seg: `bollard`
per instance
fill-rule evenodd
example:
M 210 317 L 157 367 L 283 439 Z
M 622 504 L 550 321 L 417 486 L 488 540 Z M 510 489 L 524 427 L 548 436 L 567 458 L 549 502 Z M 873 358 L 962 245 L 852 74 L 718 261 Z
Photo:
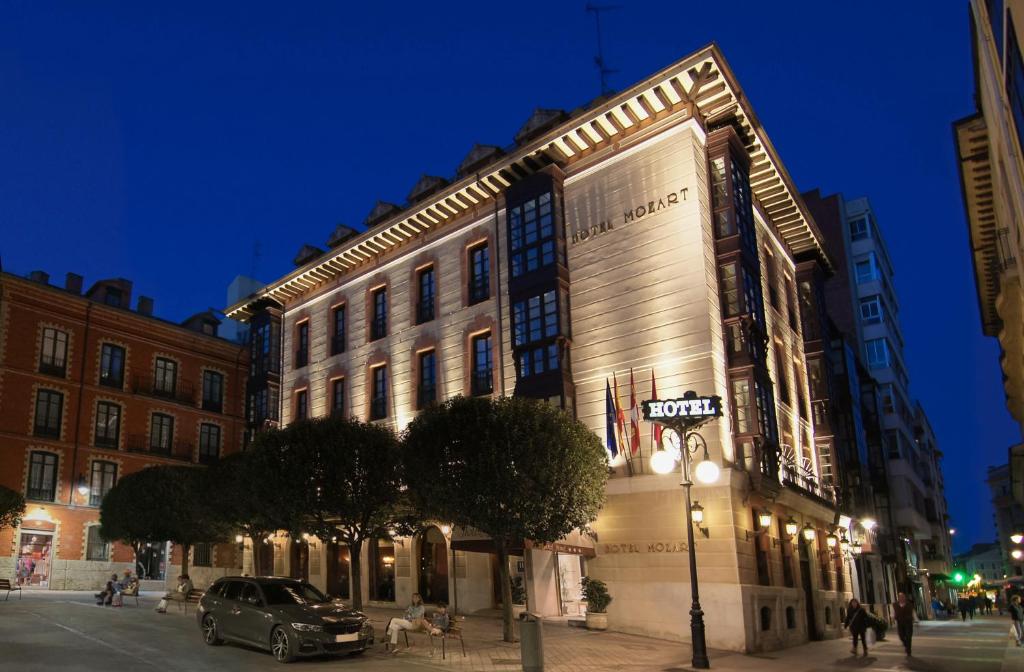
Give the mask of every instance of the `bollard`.
M 522 667 L 524 672 L 544 672 L 544 662 L 542 624 L 542 619 L 540 615 L 527 612 L 523 612 L 520 616 L 520 642 Z

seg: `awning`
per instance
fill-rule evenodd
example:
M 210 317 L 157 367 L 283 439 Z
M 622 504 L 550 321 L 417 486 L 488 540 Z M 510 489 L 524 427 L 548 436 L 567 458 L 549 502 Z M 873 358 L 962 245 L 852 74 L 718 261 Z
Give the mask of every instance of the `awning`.
M 452 550 L 482 553 L 496 553 L 494 542 L 490 536 L 474 528 L 454 527 L 451 536 L 450 546 Z M 516 556 L 523 556 L 525 544 L 521 541 L 511 543 L 509 550 L 509 555 Z
M 580 555 L 589 558 L 597 557 L 593 539 L 575 530 L 558 541 L 551 544 L 536 544 L 528 540 L 526 542 L 526 548 L 535 548 L 565 554 Z

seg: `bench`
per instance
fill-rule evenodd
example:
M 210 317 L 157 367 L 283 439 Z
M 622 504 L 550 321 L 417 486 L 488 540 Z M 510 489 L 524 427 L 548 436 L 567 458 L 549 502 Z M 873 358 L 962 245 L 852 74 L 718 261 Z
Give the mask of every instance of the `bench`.
M 115 596 L 117 602 L 114 606 L 123 606 L 125 598 L 129 598 L 134 597 L 137 608 L 139 605 L 139 584 L 135 582 L 132 586 L 121 591 Z
M 431 634 L 430 630 L 401 630 L 406 648 L 410 647 L 409 633 L 426 635 L 430 641 L 431 651 L 435 651 L 435 645 L 434 641 L 435 637 L 441 640 L 442 655 L 442 659 L 446 659 L 446 643 L 448 639 L 457 639 L 460 643 L 463 656 L 466 657 L 466 652 L 465 643 L 463 635 L 462 623 L 465 617 L 451 616 L 448 629 L 440 635 L 435 635 Z
M 187 614 L 189 606 L 197 606 L 205 591 L 197 589 L 192 589 L 184 601 L 176 601 L 180 610 Z
M 0 579 L 0 591 L 6 591 L 5 600 L 6 602 L 8 600 L 11 592 L 18 592 L 20 601 L 22 594 L 22 589 L 20 585 L 12 584 L 9 579 Z

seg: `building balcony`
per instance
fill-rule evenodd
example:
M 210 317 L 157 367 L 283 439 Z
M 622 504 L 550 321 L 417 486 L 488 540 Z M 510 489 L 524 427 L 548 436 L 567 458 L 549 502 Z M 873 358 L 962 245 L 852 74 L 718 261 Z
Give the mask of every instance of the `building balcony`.
M 141 434 L 134 434 L 127 436 L 126 447 L 127 452 L 152 455 L 179 461 L 191 462 L 193 458 L 193 443 L 182 440 L 174 440 L 168 445 L 161 445 L 153 442 L 149 436 Z
M 44 355 L 41 359 L 39 365 L 39 372 L 44 374 L 62 378 L 66 377 L 66 359 L 58 359 L 53 357 L 49 357 Z
M 783 484 L 831 505 L 836 505 L 836 492 L 832 486 L 820 483 L 817 479 L 793 463 L 783 463 L 781 471 Z
M 137 376 L 133 379 L 132 392 L 136 394 L 152 397 L 187 405 L 194 406 L 196 402 L 196 394 L 194 385 L 190 381 L 178 380 L 174 385 L 170 387 L 163 383 L 158 383 L 154 378 Z

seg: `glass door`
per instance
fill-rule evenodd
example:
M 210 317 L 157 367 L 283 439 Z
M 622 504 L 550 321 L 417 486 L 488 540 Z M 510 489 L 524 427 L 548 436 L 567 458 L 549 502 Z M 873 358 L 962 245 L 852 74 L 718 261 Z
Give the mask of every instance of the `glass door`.
M 22 532 L 20 537 L 19 550 L 16 565 L 16 572 L 18 584 L 27 588 L 48 588 L 49 580 L 52 543 L 52 535 L 38 532 Z

